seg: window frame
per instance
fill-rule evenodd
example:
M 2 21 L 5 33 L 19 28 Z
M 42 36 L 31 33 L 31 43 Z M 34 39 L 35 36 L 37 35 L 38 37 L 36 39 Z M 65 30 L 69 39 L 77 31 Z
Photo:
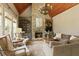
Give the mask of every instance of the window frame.
M 15 22 L 14 19 L 16 19 L 16 29 L 17 27 L 17 19 L 18 19 L 16 14 L 15 14 L 8 12 L 8 8 L 7 8 L 2 4 L 0 4 L 1 9 L 1 13 L 0 13 L 2 21 L 1 20 L 2 24 L 1 22 L 2 28 L 2 32 L 0 36 L 5 35 L 5 18 L 6 18 L 11 21 L 11 34 L 12 36 L 11 36 L 13 40 L 13 24 Z M 4 12 L 6 12 L 10 15 L 9 16 L 4 14 L 6 13 Z M 9 10 L 10 10 L 10 9 L 9 8 Z M 11 17 L 10 18 L 10 16 L 11 16 Z

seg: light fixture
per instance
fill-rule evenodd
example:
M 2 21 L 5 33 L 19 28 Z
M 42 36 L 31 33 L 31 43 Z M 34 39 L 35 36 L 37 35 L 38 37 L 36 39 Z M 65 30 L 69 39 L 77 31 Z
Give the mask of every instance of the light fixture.
M 44 4 L 46 5 L 44 6 L 40 9 L 40 13 L 46 15 L 47 15 L 50 9 L 51 11 L 53 7 L 50 3 L 46 3 L 48 4 Z
M 17 40 L 22 38 L 22 28 L 17 28 L 16 31 L 16 38 Z
M 18 33 L 22 33 L 22 28 L 17 28 L 16 31 Z

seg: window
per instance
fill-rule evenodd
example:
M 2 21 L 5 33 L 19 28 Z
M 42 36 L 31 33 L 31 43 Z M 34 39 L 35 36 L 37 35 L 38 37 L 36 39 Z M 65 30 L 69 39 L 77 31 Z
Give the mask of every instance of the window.
M 13 24 L 13 40 L 16 36 L 15 35 L 16 33 L 17 23 L 16 19 L 14 19 Z
M 0 35 L 2 35 L 2 9 L 0 4 Z
M 5 27 L 4 28 L 5 34 L 10 34 L 10 36 L 12 36 L 11 31 L 12 33 L 12 20 L 10 16 L 6 11 L 5 13 Z
M 2 18 L 0 14 L 0 35 L 2 35 Z
M 11 34 L 11 26 L 12 28 L 11 24 L 11 20 L 10 20 L 6 18 L 5 19 L 5 34 Z
M 10 34 L 10 35 L 12 38 L 15 37 L 16 30 L 17 24 L 16 18 L 17 19 L 16 17 L 15 19 L 16 15 L 11 11 L 12 10 L 6 7 L 2 4 L 0 4 L 0 36 L 4 35 L 5 34 Z M 4 9 L 3 10 L 3 8 L 4 8 Z

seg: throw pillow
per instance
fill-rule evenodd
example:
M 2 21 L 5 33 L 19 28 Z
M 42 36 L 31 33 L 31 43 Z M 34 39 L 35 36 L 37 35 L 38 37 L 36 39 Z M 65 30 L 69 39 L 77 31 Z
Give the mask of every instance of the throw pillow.
M 71 35 L 63 34 L 61 35 L 61 39 L 70 39 Z
M 70 39 L 71 35 L 63 34 L 61 36 L 61 42 L 66 43 L 70 43 Z
M 72 36 L 71 35 L 70 40 L 76 39 L 74 38 L 76 38 L 78 37 Z
M 56 37 L 55 35 L 54 39 L 61 39 L 61 33 L 56 33 Z

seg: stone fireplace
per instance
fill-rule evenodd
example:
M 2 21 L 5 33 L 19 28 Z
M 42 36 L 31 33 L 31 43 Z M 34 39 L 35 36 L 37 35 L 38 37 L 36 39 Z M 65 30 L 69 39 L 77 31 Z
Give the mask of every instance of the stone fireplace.
M 32 37 L 33 39 L 38 38 L 45 38 L 46 31 L 51 31 L 52 33 L 52 27 L 53 29 L 52 24 L 52 19 L 49 15 L 45 15 L 41 14 L 39 10 L 40 10 L 40 8 L 44 6 L 44 3 L 38 3 L 40 4 L 35 3 L 33 4 L 32 5 Z M 46 22 L 46 20 L 47 20 L 47 21 Z M 49 21 L 48 22 L 48 20 L 49 20 Z M 46 25 L 47 25 L 47 26 L 46 27 Z
M 42 32 L 35 32 L 35 38 L 42 38 L 43 34 Z
M 45 23 L 44 25 L 45 21 L 45 16 L 41 14 L 40 13 L 38 9 L 42 6 L 44 5 L 44 3 L 40 3 L 38 4 L 36 3 L 32 5 L 32 36 L 33 40 L 35 38 L 43 38 L 44 37 L 44 33 L 43 33 L 45 30 Z M 36 19 L 40 19 L 38 20 L 36 21 Z M 42 19 L 42 21 L 39 21 L 40 20 Z M 36 22 L 38 21 L 39 23 Z M 39 27 L 37 26 L 40 25 Z

